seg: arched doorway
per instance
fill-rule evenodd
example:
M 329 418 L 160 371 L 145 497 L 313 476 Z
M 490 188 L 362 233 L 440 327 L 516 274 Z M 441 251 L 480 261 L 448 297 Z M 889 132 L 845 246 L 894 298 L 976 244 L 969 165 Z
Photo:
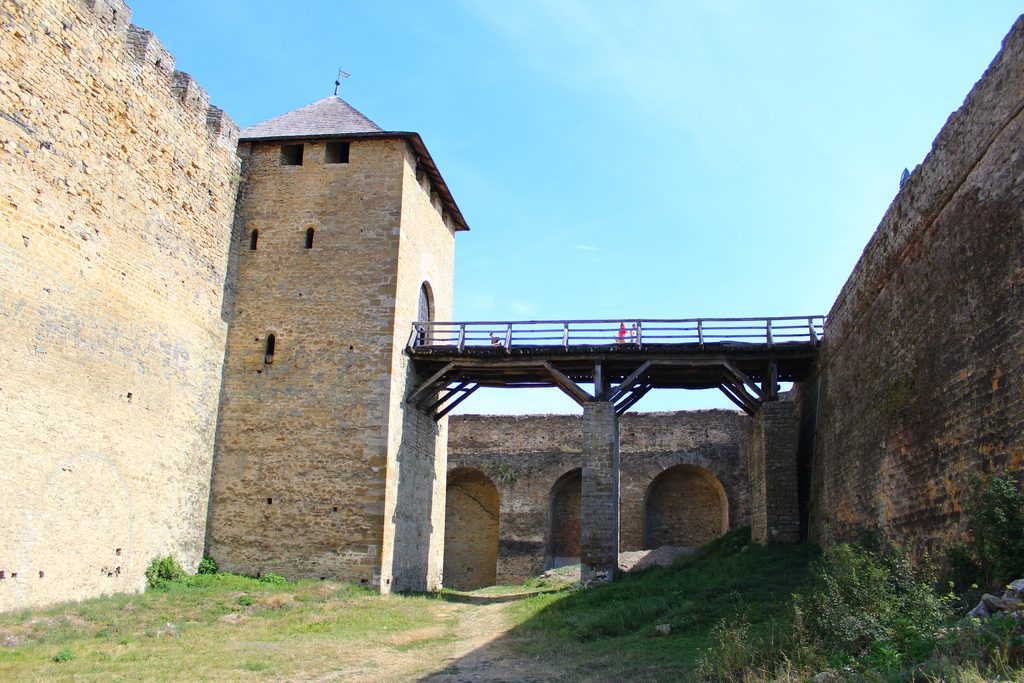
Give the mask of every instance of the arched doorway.
M 468 468 L 459 468 L 449 473 L 447 487 L 443 576 L 443 586 L 459 590 L 470 590 L 496 584 L 499 524 L 499 493 L 492 481 L 481 471 Z
M 563 475 L 555 482 L 550 495 L 548 544 L 546 567 L 551 568 L 574 564 L 580 562 L 581 544 L 581 502 L 582 470 L 577 468 Z
M 702 468 L 690 465 L 678 465 L 662 471 L 649 485 L 645 498 L 644 548 L 655 548 L 665 545 L 696 547 L 723 534 L 728 528 L 728 501 L 723 487 L 714 475 Z
M 423 282 L 419 294 L 417 309 L 417 322 L 426 323 L 433 322 L 434 311 L 432 290 L 428 282 Z M 417 336 L 417 344 L 423 344 L 430 343 L 432 336 L 432 331 L 428 324 L 420 327 Z

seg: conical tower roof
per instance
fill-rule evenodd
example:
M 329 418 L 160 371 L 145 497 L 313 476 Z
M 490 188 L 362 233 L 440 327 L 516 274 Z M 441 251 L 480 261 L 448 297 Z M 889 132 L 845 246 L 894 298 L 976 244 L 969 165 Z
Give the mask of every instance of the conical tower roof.
M 335 95 L 323 99 L 290 112 L 246 128 L 240 134 L 240 140 L 276 138 L 292 138 L 360 134 L 371 134 L 385 132 L 380 127 L 339 97 Z

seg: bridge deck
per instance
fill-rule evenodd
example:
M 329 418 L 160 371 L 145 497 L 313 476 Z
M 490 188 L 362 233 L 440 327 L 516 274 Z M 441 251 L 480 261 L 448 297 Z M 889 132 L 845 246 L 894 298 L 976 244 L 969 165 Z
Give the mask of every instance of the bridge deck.
M 580 404 L 597 400 L 612 401 L 621 415 L 653 388 L 703 389 L 718 388 L 743 410 L 752 414 L 762 401 L 777 399 L 777 382 L 805 380 L 813 365 L 825 327 L 822 316 L 791 318 L 629 321 L 629 327 L 618 321 L 555 321 L 455 323 L 415 323 L 406 351 L 425 380 L 409 396 L 409 401 L 424 408 L 439 419 L 481 387 L 557 387 Z

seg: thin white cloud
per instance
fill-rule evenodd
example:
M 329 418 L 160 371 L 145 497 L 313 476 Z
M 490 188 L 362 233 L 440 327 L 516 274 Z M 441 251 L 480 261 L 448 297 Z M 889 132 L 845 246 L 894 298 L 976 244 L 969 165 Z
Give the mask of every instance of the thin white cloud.
M 518 315 L 529 315 L 533 313 L 537 310 L 537 306 L 535 303 L 519 300 L 515 300 L 510 303 L 511 310 Z
M 594 253 L 602 251 L 599 247 L 593 245 L 580 243 L 574 246 L 575 250 L 583 252 L 589 252 Z
M 478 294 L 470 296 L 469 303 L 475 311 L 483 311 L 485 312 L 493 310 L 495 306 L 495 301 L 493 297 L 488 295 L 482 295 Z

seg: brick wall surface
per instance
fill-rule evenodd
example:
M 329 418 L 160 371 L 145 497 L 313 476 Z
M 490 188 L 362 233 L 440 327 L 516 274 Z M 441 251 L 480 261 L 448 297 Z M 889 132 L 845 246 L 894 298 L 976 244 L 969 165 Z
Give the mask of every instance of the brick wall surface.
M 580 416 L 464 416 L 451 417 L 448 462 L 449 471 L 465 466 L 484 472 L 497 486 L 500 492 L 498 583 L 514 583 L 543 572 L 551 551 L 551 505 L 553 489 L 560 477 L 582 467 L 582 429 Z M 621 468 L 620 481 L 620 550 L 637 550 L 644 547 L 645 501 L 649 486 L 661 474 L 679 465 L 691 465 L 719 482 L 726 499 L 729 528 L 749 523 L 748 481 L 746 471 L 747 417 L 741 413 L 725 410 L 671 413 L 629 413 L 619 419 Z
M 186 74 L 174 72 L 174 61 L 151 33 L 129 25 L 131 11 L 118 1 L 22 0 L 0 4 L 0 359 L 0 443 L 5 444 L 0 489 L 4 518 L 0 531 L 0 610 L 143 588 L 143 571 L 154 556 L 171 553 L 193 570 L 201 557 L 225 331 L 221 308 L 237 174 L 236 128 Z
M 443 582 L 445 587 L 461 590 L 471 590 L 495 584 L 498 548 L 498 530 L 499 496 L 497 488 L 486 475 L 479 471 L 471 470 L 455 470 L 449 475 L 446 493 L 446 505 Z
M 659 547 L 665 545 L 693 547 L 701 545 L 723 534 L 728 528 L 728 505 L 724 490 L 719 482 L 705 470 L 686 465 L 680 465 L 664 471 L 650 484 L 647 495 L 644 540 L 644 547 Z
M 1018 20 L 991 66 L 936 138 L 931 152 L 894 199 L 832 309 L 820 360 L 820 372 L 804 393 L 806 415 L 817 414 L 817 436 L 805 442 L 802 462 L 814 462 L 808 499 L 812 537 L 821 539 L 829 526 L 839 537 L 854 537 L 861 529 L 874 529 L 900 541 L 914 540 L 921 549 L 937 549 L 959 526 L 965 473 L 990 468 L 1020 470 L 1024 449 L 1024 153 L 1024 18 Z
M 797 404 L 792 400 L 765 402 L 750 421 L 748 438 L 749 450 L 748 468 L 751 496 L 751 535 L 754 542 L 763 543 L 773 540 L 792 543 L 800 539 L 800 525 L 798 499 L 798 476 L 797 457 L 799 430 L 799 419 L 797 415 Z

